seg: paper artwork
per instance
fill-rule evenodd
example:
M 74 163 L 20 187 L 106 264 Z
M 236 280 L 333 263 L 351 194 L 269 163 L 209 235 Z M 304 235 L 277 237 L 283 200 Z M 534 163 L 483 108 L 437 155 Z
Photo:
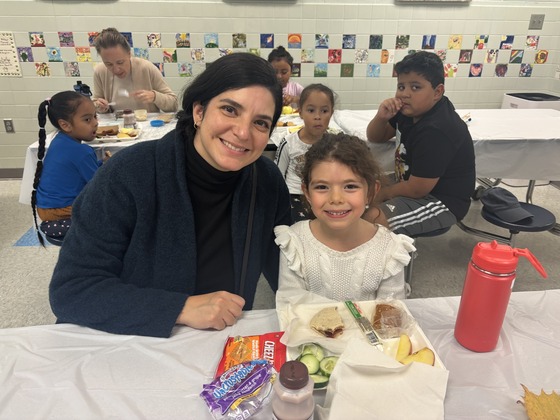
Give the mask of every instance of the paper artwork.
M 444 65 L 444 76 L 447 78 L 451 78 L 456 77 L 458 70 L 458 65 L 456 64 L 447 63 L 445 64 Z
M 43 32 L 29 32 L 29 38 L 31 47 L 45 47 L 45 41 Z
M 382 64 L 393 63 L 394 63 L 395 57 L 395 50 L 391 49 L 383 49 L 381 52 L 381 57 L 380 61 Z
M 180 77 L 192 77 L 193 73 L 192 64 L 188 63 L 178 63 L 178 73 Z
M 17 47 L 17 51 L 19 60 L 21 62 L 33 62 L 34 60 L 33 56 L 32 49 L 31 47 Z
M 495 76 L 498 77 L 505 77 L 507 73 L 508 69 L 508 64 L 497 64 L 495 68 Z
M 354 75 L 354 64 L 350 63 L 343 63 L 342 65 L 341 63 L 341 68 L 340 77 L 353 77 Z
M 90 47 L 94 47 L 94 43 L 96 38 L 99 34 L 99 32 L 88 32 L 88 42 Z
M 535 58 L 535 64 L 542 64 L 546 63 L 548 56 L 548 51 L 546 50 L 540 50 L 536 53 Z
M 314 53 L 315 53 L 314 49 L 302 49 L 301 54 L 301 62 L 304 63 L 313 63 L 314 61 Z
M 134 47 L 133 50 L 133 55 L 136 57 L 143 58 L 147 60 L 149 60 L 149 50 L 148 48 L 144 48 Z
M 249 47 L 248 52 L 259 57 L 261 56 L 260 48 L 250 48 Z
M 358 64 L 362 63 L 366 63 L 368 59 L 368 50 L 366 49 L 357 49 L 355 52 L 355 63 L 359 63 Z
M 58 32 L 58 36 L 60 45 L 60 47 L 73 47 L 75 46 L 73 36 L 73 32 Z
M 18 51 L 15 45 L 14 37 L 12 32 L 0 32 L 0 76 L 5 77 L 21 77 L 21 70 L 18 58 Z
M 481 77 L 483 68 L 483 64 L 479 63 L 475 63 L 477 64 L 471 64 L 469 71 L 469 77 Z
M 476 35 L 475 42 L 473 48 L 476 49 L 485 49 L 489 38 L 489 35 L 478 35 L 477 37 Z
M 204 62 L 205 58 L 205 53 L 203 48 L 193 48 L 191 51 L 191 58 L 193 62 L 197 62 L 200 63 Z
M 176 49 L 164 49 L 163 52 L 163 62 L 166 63 L 176 63 L 177 61 L 177 53 Z
M 461 49 L 463 36 L 461 35 L 452 35 L 449 37 L 448 44 L 448 49 Z
M 35 64 L 35 68 L 36 74 L 40 77 L 50 77 L 51 74 L 49 65 L 45 62 L 36 62 Z
M 232 54 L 234 52 L 233 49 L 229 48 L 219 48 L 219 56 L 221 57 Z
M 519 77 L 531 77 L 533 68 L 533 65 L 528 63 L 524 63 L 520 65 Z
M 148 47 L 151 48 L 161 48 L 161 34 L 159 33 L 150 33 L 147 35 L 147 39 Z
M 329 47 L 329 35 L 327 34 L 316 34 L 315 37 L 315 48 L 322 49 L 328 49 Z
M 316 63 L 314 67 L 314 77 L 327 77 L 327 63 Z
M 267 34 L 260 34 L 260 47 L 263 48 L 274 48 L 274 34 L 270 33 L 265 33 Z
M 159 70 L 163 77 L 165 77 L 165 72 L 164 63 L 153 63 L 155 67 Z
M 76 47 L 75 49 L 76 53 L 77 61 L 80 62 L 91 62 L 92 60 L 90 47 Z
M 535 35 L 528 35 L 526 39 L 526 45 L 527 49 L 532 49 L 536 50 L 538 47 L 539 40 L 539 36 Z
M 406 49 L 409 47 L 410 35 L 397 35 L 396 39 L 395 48 L 398 49 Z
M 293 64 L 292 65 L 292 73 L 291 77 L 301 77 L 301 64 L 299 63 L 295 63 Z
M 66 77 L 80 77 L 79 65 L 78 62 L 64 62 L 63 64 Z
M 288 34 L 288 48 L 299 49 L 301 48 L 302 42 L 302 35 L 298 33 L 290 33 L 292 34 Z
M 218 33 L 206 33 L 208 34 L 204 34 L 204 46 L 207 48 L 218 48 L 219 46 L 219 38 Z
M 369 49 L 382 49 L 383 39 L 383 35 L 370 35 L 369 38 Z
M 422 45 L 422 49 L 433 49 L 435 48 L 436 36 L 437 35 L 423 35 Z
M 380 77 L 380 65 L 378 64 L 368 64 L 367 66 L 366 73 L 366 77 L 373 77 L 375 78 Z
M 507 49 L 511 50 L 513 46 L 514 39 L 514 35 L 502 35 L 500 43 L 500 49 Z
M 246 48 L 247 46 L 247 35 L 244 33 L 234 33 L 236 34 L 232 34 L 232 47 L 235 48 Z
M 517 50 L 513 49 L 515 50 L 511 50 L 510 56 L 509 63 L 514 63 L 518 64 L 522 63 L 523 56 L 524 54 L 524 50 Z
M 176 48 L 190 48 L 190 33 L 176 33 L 175 38 L 175 43 Z
M 328 63 L 341 63 L 342 49 L 329 49 L 328 52 Z
M 485 57 L 484 62 L 487 63 L 496 63 L 499 51 L 500 50 L 494 49 L 489 49 L 486 54 Z
M 133 42 L 132 33 L 130 32 L 120 32 L 120 34 L 124 36 L 131 47 L 133 47 Z
M 344 49 L 355 49 L 356 47 L 356 35 L 354 34 L 343 34 L 342 47 Z
M 434 53 L 440 58 L 442 62 L 444 62 L 446 61 L 447 53 L 447 49 L 436 49 L 438 50 L 434 50 Z
M 49 62 L 62 62 L 61 51 L 59 47 L 46 47 L 47 56 Z
M 472 50 L 461 50 L 460 52 L 459 59 L 459 63 L 470 63 L 472 58 Z

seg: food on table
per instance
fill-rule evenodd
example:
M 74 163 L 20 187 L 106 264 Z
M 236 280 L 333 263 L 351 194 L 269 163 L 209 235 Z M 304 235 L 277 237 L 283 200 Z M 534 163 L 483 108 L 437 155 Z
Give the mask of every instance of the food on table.
M 294 110 L 291 106 L 287 105 L 288 106 L 283 106 L 282 110 L 282 114 L 291 114 L 295 111 Z
M 314 389 L 324 388 L 328 383 L 330 377 L 335 366 L 338 361 L 339 357 L 331 355 L 327 356 L 325 350 L 319 345 L 315 343 L 309 343 L 301 346 L 301 352 L 297 359 L 306 366 L 310 375 L 314 382 Z
M 119 133 L 119 126 L 117 125 L 112 125 L 110 126 L 98 126 L 97 130 L 96 131 L 96 137 L 115 136 Z
M 400 364 L 401 363 L 405 365 L 409 364 L 413 362 L 418 362 L 426 364 L 433 366 L 435 362 L 435 354 L 429 347 L 425 347 L 405 357 L 404 359 L 400 360 Z
M 139 129 L 127 128 L 120 128 L 118 135 L 117 133 L 117 138 L 130 138 L 137 137 L 139 133 Z
M 281 121 L 278 121 L 276 125 L 278 127 L 291 127 L 296 126 L 296 124 L 290 121 L 285 122 Z
M 159 119 L 165 122 L 163 123 L 168 123 L 174 118 L 175 114 L 171 113 L 163 113 L 158 115 L 158 119 Z
M 342 334 L 344 329 L 344 323 L 336 307 L 329 307 L 321 310 L 313 316 L 310 322 L 310 327 L 317 332 L 329 338 L 335 338 Z
M 403 323 L 403 310 L 395 306 L 388 304 L 380 303 L 376 305 L 374 316 L 372 320 L 373 328 L 379 330 L 389 327 L 401 327 Z
M 401 334 L 397 350 L 396 356 L 396 360 L 400 362 L 412 353 L 412 344 L 410 338 L 407 334 Z
M 527 415 L 530 420 L 545 419 L 557 419 L 560 412 L 560 395 L 553 391 L 549 394 L 545 393 L 541 388 L 541 393 L 538 395 L 530 391 L 525 385 L 521 384 L 525 392 L 523 399 L 525 401 L 517 401 L 524 406 L 527 412 Z

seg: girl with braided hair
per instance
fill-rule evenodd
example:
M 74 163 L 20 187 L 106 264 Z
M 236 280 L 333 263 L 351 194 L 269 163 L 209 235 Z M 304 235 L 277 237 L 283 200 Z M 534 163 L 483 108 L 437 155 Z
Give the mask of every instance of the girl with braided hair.
M 95 140 L 98 123 L 94 103 L 88 98 L 75 91 L 63 91 L 40 103 L 38 110 L 39 136 L 38 161 L 33 184 L 31 203 L 35 225 L 40 243 L 44 246 L 44 241 L 37 222 L 37 214 L 43 222 L 41 229 L 45 235 L 62 240 L 71 223 L 72 203 L 102 163 L 97 158 L 94 150 L 88 145 L 81 143 Z M 46 134 L 45 127 L 47 118 L 58 131 L 51 143 L 46 158 Z

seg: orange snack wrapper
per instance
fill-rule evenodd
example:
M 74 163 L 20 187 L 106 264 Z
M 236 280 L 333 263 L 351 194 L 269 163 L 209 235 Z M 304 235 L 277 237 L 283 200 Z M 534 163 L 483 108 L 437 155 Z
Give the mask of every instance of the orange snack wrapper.
M 279 341 L 285 332 L 273 332 L 260 335 L 228 337 L 224 347 L 223 353 L 216 371 L 215 379 L 233 366 L 248 361 L 263 359 L 272 364 L 278 373 L 281 367 L 286 361 L 286 346 Z

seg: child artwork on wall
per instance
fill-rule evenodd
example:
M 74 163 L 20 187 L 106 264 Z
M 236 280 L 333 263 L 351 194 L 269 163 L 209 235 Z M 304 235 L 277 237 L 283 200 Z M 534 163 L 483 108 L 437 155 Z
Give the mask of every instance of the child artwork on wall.
M 76 60 L 79 62 L 92 62 L 91 52 L 90 47 L 75 47 L 76 56 Z
M 520 77 L 531 77 L 533 68 L 533 65 L 529 63 L 522 63 L 520 67 L 519 76 Z
M 155 67 L 159 70 L 163 77 L 165 77 L 165 70 L 164 63 L 153 63 Z
M 457 35 L 452 35 L 449 37 L 448 44 L 448 49 L 452 50 L 456 49 L 460 50 L 462 45 L 462 35 L 455 34 Z
M 344 49 L 355 49 L 356 47 L 356 35 L 354 34 L 343 34 L 342 47 Z
M 161 34 L 159 33 L 150 33 L 147 35 L 147 39 L 148 47 L 151 48 L 161 48 Z
M 205 58 L 205 53 L 203 48 L 193 48 L 191 51 L 191 58 L 193 62 L 201 63 L 204 62 Z
M 232 54 L 234 51 L 232 49 L 228 48 L 219 48 L 219 56 L 221 57 Z
M 219 46 L 219 40 L 218 33 L 208 33 L 204 34 L 204 46 L 207 48 L 218 48 Z
M 247 46 L 247 35 L 244 33 L 236 33 L 232 34 L 232 47 L 235 48 L 246 48 Z
M 406 49 L 409 47 L 410 35 L 397 35 L 396 39 L 395 48 L 398 49 Z
M 261 55 L 260 48 L 250 48 L 249 47 L 248 52 L 256 56 L 260 57 Z
M 75 46 L 73 36 L 73 32 L 58 32 L 58 36 L 60 45 L 60 47 L 73 47 Z
M 535 64 L 542 64 L 546 63 L 548 56 L 548 51 L 546 50 L 540 50 L 536 53 L 535 58 Z
M 440 58 L 442 62 L 445 62 L 447 57 L 447 49 L 436 49 L 438 50 L 434 50 L 434 53 Z
M 288 34 L 288 48 L 296 49 L 300 49 L 302 44 L 302 35 L 297 33 L 290 33 L 292 34 Z
M 539 40 L 539 36 L 535 35 L 528 35 L 526 39 L 526 48 L 535 50 L 538 48 Z
M 322 49 L 328 49 L 329 47 L 329 35 L 327 34 L 316 34 L 315 37 L 315 48 Z
M 190 33 L 176 33 L 175 38 L 176 44 L 176 48 L 190 48 Z
M 50 77 L 51 73 L 48 63 L 44 62 L 36 62 L 35 64 L 35 68 L 36 74 L 40 77 Z
M 68 77 L 80 77 L 79 65 L 78 62 L 63 62 L 65 74 Z
M 43 32 L 29 32 L 29 38 L 31 47 L 45 47 L 45 41 Z
M 382 49 L 383 39 L 383 35 L 370 35 L 369 38 L 369 49 Z
M 62 62 L 61 51 L 59 47 L 46 47 L 47 56 L 49 62 Z
M 362 63 L 366 63 L 368 59 L 368 50 L 366 49 L 357 49 L 355 52 L 355 63 L 361 64 Z
M 314 77 L 327 77 L 328 70 L 327 63 L 316 63 L 314 67 Z
M 393 49 L 383 49 L 381 52 L 381 56 L 380 61 L 382 64 L 393 63 L 394 63 L 395 57 L 395 50 Z
M 329 49 L 328 52 L 328 63 L 341 63 L 342 51 L 342 49 Z
M 340 76 L 341 77 L 353 77 L 354 75 L 354 64 L 352 63 L 343 63 L 342 65 L 341 63 Z
M 513 63 L 518 64 L 522 63 L 523 56 L 524 54 L 524 50 L 520 50 L 512 49 L 510 55 L 509 63 Z
M 301 77 L 301 64 L 299 63 L 293 63 L 292 66 L 292 73 L 291 77 Z
M 149 50 L 148 48 L 144 48 L 134 47 L 133 50 L 133 55 L 136 57 L 143 58 L 147 60 L 149 60 Z
M 471 64 L 469 71 L 469 77 L 481 77 L 483 68 L 483 64 L 479 63 L 474 63 L 476 64 Z
M 88 45 L 93 48 L 96 37 L 99 35 L 99 32 L 88 32 Z
M 126 39 L 130 46 L 131 47 L 133 47 L 134 46 L 133 41 L 132 33 L 130 32 L 120 32 Z
M 274 34 L 270 33 L 265 33 L 267 34 L 260 34 L 260 47 L 263 48 L 274 48 Z
M 166 63 L 176 63 L 177 61 L 177 53 L 176 49 L 164 49 L 163 52 L 163 62 Z
M 495 76 L 498 77 L 505 77 L 507 73 L 508 69 L 508 64 L 497 64 L 495 68 Z
M 435 48 L 436 36 L 437 35 L 423 35 L 422 45 L 422 49 L 433 49 Z
M 507 49 L 511 50 L 513 46 L 514 39 L 514 35 L 502 35 L 500 43 L 500 49 Z
M 477 37 L 476 35 L 475 42 L 473 48 L 476 49 L 485 49 L 486 47 L 487 42 L 488 44 L 489 35 L 478 35 Z
M 458 70 L 458 66 L 457 64 L 447 63 L 445 64 L 444 65 L 444 77 L 449 78 L 451 78 L 456 77 Z
M 34 60 L 33 56 L 32 49 L 31 47 L 17 47 L 17 51 L 19 60 L 21 62 L 33 62 Z
M 193 75 L 192 68 L 192 64 L 182 62 L 184 63 L 178 63 L 178 71 L 179 77 L 192 77 Z
M 461 50 L 460 52 L 459 59 L 459 63 L 470 63 L 472 58 L 472 50 Z
M 496 63 L 499 51 L 500 50 L 494 49 L 489 49 L 486 54 L 484 62 L 487 63 Z
M 367 66 L 366 73 L 366 77 L 376 77 L 374 78 L 380 77 L 380 65 L 378 64 L 368 64 Z
M 301 62 L 304 63 L 313 63 L 314 61 L 314 53 L 315 53 L 314 49 L 302 49 L 301 54 Z

